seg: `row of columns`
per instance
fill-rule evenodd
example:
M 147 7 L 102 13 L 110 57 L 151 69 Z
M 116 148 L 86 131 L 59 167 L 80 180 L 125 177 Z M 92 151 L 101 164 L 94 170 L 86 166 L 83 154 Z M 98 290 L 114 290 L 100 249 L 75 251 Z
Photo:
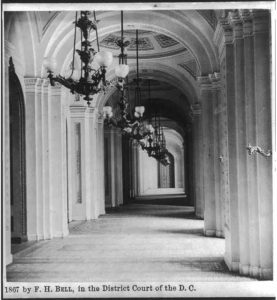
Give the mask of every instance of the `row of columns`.
M 269 12 L 264 10 L 236 10 L 228 13 L 219 21 L 215 34 L 215 41 L 219 50 L 221 77 L 216 73 L 204 77 L 198 78 L 200 86 L 200 94 L 199 103 L 193 106 L 194 114 L 194 172 L 196 207 L 196 214 L 200 217 L 204 217 L 205 235 L 225 236 L 226 242 L 225 260 L 230 270 L 239 272 L 241 274 L 266 279 L 272 279 L 273 251 L 272 184 L 272 160 L 269 152 L 268 156 L 257 154 L 249 156 L 246 148 L 248 144 L 261 147 L 265 152 L 272 149 L 271 136 L 270 52 L 269 36 L 270 26 Z
M 35 78 L 23 78 L 22 85 L 24 93 L 26 141 L 26 188 L 27 240 L 39 240 L 50 239 L 54 237 L 63 237 L 68 235 L 68 222 L 75 220 L 85 220 L 94 219 L 105 213 L 104 184 L 104 146 L 103 117 L 99 115 L 97 109 L 88 107 L 81 103 L 72 102 L 72 105 L 68 105 L 72 97 L 67 90 L 58 85 L 51 87 L 47 79 Z M 5 226 L 5 263 L 10 263 L 12 259 L 11 253 L 10 200 L 10 195 L 6 195 L 5 207 L 6 211 Z M 5 96 L 5 107 L 7 111 L 6 116 L 9 116 L 8 106 L 9 99 L 7 90 Z M 5 192 L 9 192 L 9 175 L 6 175 Z M 10 149 L 6 149 L 5 156 L 8 162 Z M 10 128 L 5 124 L 5 133 Z M 5 174 L 10 174 L 9 170 L 5 170 Z M 6 76 L 6 81 L 10 77 Z M 9 121 L 8 117 L 4 119 Z

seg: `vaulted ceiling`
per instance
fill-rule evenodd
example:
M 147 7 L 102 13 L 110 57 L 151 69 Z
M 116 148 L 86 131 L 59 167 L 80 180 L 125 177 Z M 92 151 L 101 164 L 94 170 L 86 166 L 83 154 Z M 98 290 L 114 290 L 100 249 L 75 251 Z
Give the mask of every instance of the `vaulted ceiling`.
M 151 80 L 153 104 L 162 108 L 165 117 L 173 119 L 182 125 L 189 121 L 191 116 L 190 105 L 197 102 L 199 92 L 196 77 L 218 71 L 219 66 L 218 61 L 217 50 L 213 42 L 213 36 L 217 21 L 217 12 L 212 10 L 166 10 L 162 11 L 156 10 L 141 11 L 124 11 L 124 37 L 131 42 L 126 51 L 128 58 L 128 63 L 130 67 L 129 83 L 136 75 L 135 29 L 139 30 L 139 75 L 144 80 L 142 84 L 144 99 L 148 99 L 146 81 Z M 6 27 L 7 32 L 5 36 L 12 42 L 24 58 L 20 62 L 24 76 L 46 76 L 42 64 L 43 58 L 47 56 L 55 56 L 58 62 L 58 73 L 64 74 L 72 62 L 72 56 L 75 12 L 71 11 L 38 11 L 36 12 L 11 12 L 5 15 Z M 107 78 L 112 80 L 115 76 L 114 69 L 117 63 L 117 57 L 120 51 L 115 42 L 120 38 L 120 11 L 97 11 L 96 16 L 99 21 L 98 30 L 101 49 L 112 51 L 115 61 L 107 73 Z M 116 93 L 114 89 L 105 95 L 99 95 L 94 104 L 100 108 Z M 21 32 L 21 40 L 13 40 L 13 31 Z M 96 37 L 93 33 L 91 39 L 96 50 Z M 80 47 L 80 39 L 77 34 L 76 48 Z M 130 92 L 132 95 L 132 85 L 130 85 Z

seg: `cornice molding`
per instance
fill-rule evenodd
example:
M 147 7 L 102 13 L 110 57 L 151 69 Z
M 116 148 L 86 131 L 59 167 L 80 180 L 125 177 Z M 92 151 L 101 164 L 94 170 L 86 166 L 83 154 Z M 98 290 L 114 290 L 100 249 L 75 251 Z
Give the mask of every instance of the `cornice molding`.
M 261 33 L 265 33 L 269 31 L 270 25 L 269 26 L 270 15 L 268 10 L 252 10 L 253 22 L 253 32 L 254 34 Z
M 192 111 L 193 117 L 201 115 L 202 110 L 201 105 L 202 104 L 198 102 L 193 104 L 192 103 L 191 108 Z
M 211 74 L 208 74 L 208 76 L 201 76 L 197 77 L 197 81 L 199 86 L 201 90 L 209 90 L 220 89 L 221 87 L 220 73 L 219 72 L 215 72 Z
M 37 90 L 37 86 L 41 84 L 42 84 L 42 79 L 40 78 L 26 78 L 25 76 L 24 80 L 25 90 L 27 92 L 36 92 Z

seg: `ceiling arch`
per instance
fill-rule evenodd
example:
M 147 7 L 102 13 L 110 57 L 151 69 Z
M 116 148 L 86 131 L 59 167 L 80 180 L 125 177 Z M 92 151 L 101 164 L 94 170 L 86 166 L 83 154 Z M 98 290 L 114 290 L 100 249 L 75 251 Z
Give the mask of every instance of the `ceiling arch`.
M 151 31 L 171 38 L 189 50 L 198 63 L 201 74 L 207 74 L 216 71 L 218 67 L 218 62 L 216 58 L 216 51 L 214 46 L 211 41 L 212 31 L 206 30 L 202 33 L 203 28 L 206 23 L 205 19 L 198 13 L 193 11 L 127 11 L 124 15 L 124 29 L 129 30 L 137 29 Z M 72 24 L 75 17 L 73 12 L 63 12 L 55 17 L 52 22 L 47 28 L 42 40 L 42 49 L 44 49 L 44 56 L 54 53 L 59 56 L 58 51 L 68 52 L 72 47 L 73 26 Z M 108 34 L 120 31 L 119 13 L 117 10 L 112 12 L 100 12 L 97 17 L 100 21 L 99 26 L 99 37 L 102 38 Z M 92 35 L 92 40 L 96 37 Z

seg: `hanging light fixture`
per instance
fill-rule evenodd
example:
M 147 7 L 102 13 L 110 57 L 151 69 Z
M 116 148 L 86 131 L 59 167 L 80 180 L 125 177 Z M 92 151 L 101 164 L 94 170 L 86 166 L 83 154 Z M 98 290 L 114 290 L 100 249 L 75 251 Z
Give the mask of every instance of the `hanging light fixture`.
M 123 11 L 121 11 L 121 39 L 117 41 L 116 45 L 117 44 L 120 47 L 121 51 L 118 58 L 119 58 L 119 64 L 116 66 L 115 71 L 116 76 L 118 77 L 117 86 L 120 90 L 123 90 L 125 82 L 124 78 L 125 79 L 129 72 L 129 67 L 127 63 L 127 54 L 124 53 L 125 48 L 129 46 L 130 42 L 128 41 L 124 41 L 123 30 Z
M 151 107 L 151 103 L 152 105 L 150 90 L 150 79 L 148 82 L 149 104 L 149 123 L 148 125 L 150 129 L 151 127 L 151 133 L 146 136 L 143 140 L 139 141 L 141 148 L 147 152 L 149 157 L 153 157 L 165 166 L 170 164 L 168 153 L 168 151 L 166 147 L 166 141 L 162 125 L 161 127 L 160 114 L 157 118 L 157 112 L 155 112 L 154 121 L 154 129 L 152 125 Z
M 121 52 L 119 56 L 119 65 L 116 71 L 116 75 L 118 76 L 118 80 L 119 84 L 117 84 L 121 93 L 120 99 L 118 103 L 120 110 L 120 116 L 116 118 L 113 114 L 111 106 L 105 106 L 103 110 L 104 115 L 106 124 L 120 128 L 124 134 L 126 134 L 131 138 L 139 141 L 149 134 L 151 129 L 142 118 L 145 110 L 144 106 L 141 105 L 141 93 L 139 83 L 140 83 L 138 63 L 138 30 L 136 30 L 136 45 L 137 73 L 137 77 L 135 80 L 136 86 L 135 88 L 134 111 L 132 112 L 129 106 L 128 99 L 126 95 L 128 89 L 125 84 L 124 78 L 126 77 L 125 73 L 127 64 L 127 56 L 124 52 L 124 48 L 129 45 L 129 42 L 124 42 L 123 31 L 123 12 L 121 12 L 121 40 L 116 44 L 121 47 Z
M 71 93 L 76 93 L 84 96 L 83 100 L 86 100 L 89 106 L 93 96 L 101 91 L 105 91 L 109 82 L 106 81 L 106 68 L 112 64 L 113 56 L 111 52 L 105 51 L 100 51 L 99 44 L 97 26 L 98 21 L 96 20 L 95 11 L 94 14 L 94 20 L 89 19 L 90 11 L 81 11 L 80 17 L 77 21 L 77 13 L 76 11 L 73 47 L 73 52 L 72 71 L 69 77 L 66 78 L 60 75 L 54 76 L 54 74 L 56 67 L 56 61 L 52 58 L 44 58 L 44 66 L 48 73 L 48 77 L 52 86 L 57 82 L 70 89 Z M 75 67 L 75 55 L 76 33 L 77 26 L 81 32 L 81 50 L 77 49 L 76 51 L 80 57 L 81 63 L 81 69 L 79 72 Z M 92 29 L 96 34 L 97 47 L 98 53 L 93 49 L 89 40 Z M 98 65 L 96 70 L 92 65 L 92 63 Z

